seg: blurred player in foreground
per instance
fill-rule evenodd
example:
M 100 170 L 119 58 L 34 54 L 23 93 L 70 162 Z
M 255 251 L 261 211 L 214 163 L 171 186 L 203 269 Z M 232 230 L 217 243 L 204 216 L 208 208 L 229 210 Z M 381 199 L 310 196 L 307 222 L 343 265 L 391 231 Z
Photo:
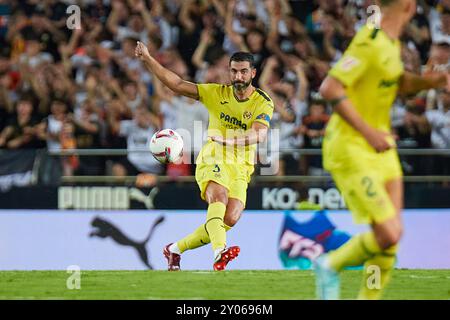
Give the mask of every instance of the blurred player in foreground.
M 340 288 L 338 272 L 347 266 L 355 266 L 364 264 L 365 268 L 362 286 L 358 296 L 359 299 L 379 299 L 394 267 L 399 243 L 402 233 L 401 211 L 403 206 L 403 185 L 402 172 L 394 140 L 390 133 L 390 109 L 397 93 L 406 95 L 432 88 L 443 88 L 447 86 L 448 73 L 438 73 L 419 76 L 404 71 L 400 53 L 401 49 L 400 37 L 404 28 L 416 12 L 416 0 L 378 0 L 381 11 L 381 22 L 379 27 L 366 25 L 357 34 L 341 59 L 330 71 L 320 88 L 320 92 L 335 108 L 327 128 L 323 145 L 323 156 L 324 166 L 331 174 L 352 213 L 355 223 L 370 224 L 372 230 L 355 236 L 340 248 L 318 258 L 315 263 L 317 296 L 321 299 L 339 299 Z M 378 269 L 381 281 L 372 286 L 368 283 L 369 277 L 374 275 L 374 268 Z
M 184 251 L 197 248 L 211 242 L 214 253 L 213 270 L 224 270 L 228 262 L 232 260 L 239 254 L 240 248 L 236 246 L 226 248 L 226 231 L 230 230 L 238 221 L 245 206 L 247 187 L 254 169 L 254 160 L 256 145 L 266 139 L 270 121 L 273 111 L 273 102 L 265 92 L 252 86 L 252 80 L 256 74 L 253 57 L 250 53 L 238 52 L 232 55 L 229 64 L 230 78 L 232 85 L 216 84 L 196 84 L 182 79 L 177 75 L 159 64 L 149 53 L 144 44 L 138 42 L 135 53 L 158 79 L 175 93 L 199 100 L 205 105 L 209 112 L 208 142 L 204 145 L 196 161 L 197 166 L 195 176 L 201 192 L 201 196 L 208 204 L 206 222 L 200 226 L 192 233 L 177 242 L 167 245 L 164 249 L 164 254 L 168 261 L 168 271 L 180 270 L 180 256 Z

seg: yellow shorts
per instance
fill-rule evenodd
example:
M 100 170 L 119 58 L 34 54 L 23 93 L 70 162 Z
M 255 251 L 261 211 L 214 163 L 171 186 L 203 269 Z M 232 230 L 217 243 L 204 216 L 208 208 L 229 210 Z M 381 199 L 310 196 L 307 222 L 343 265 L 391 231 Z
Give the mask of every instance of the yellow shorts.
M 396 211 L 394 206 L 385 187 L 386 182 L 402 177 L 402 171 L 395 149 L 390 151 L 380 154 L 368 161 L 366 157 L 358 157 L 342 168 L 331 170 L 331 174 L 346 203 L 347 207 L 351 210 L 355 223 L 381 223 L 396 216 Z
M 246 202 L 248 182 L 249 184 L 254 169 L 254 167 L 250 165 L 222 164 L 210 164 L 201 163 L 197 164 L 195 176 L 200 189 L 202 199 L 205 200 L 205 192 L 209 181 L 213 181 L 225 187 L 228 191 L 228 197 L 240 200 L 245 206 Z

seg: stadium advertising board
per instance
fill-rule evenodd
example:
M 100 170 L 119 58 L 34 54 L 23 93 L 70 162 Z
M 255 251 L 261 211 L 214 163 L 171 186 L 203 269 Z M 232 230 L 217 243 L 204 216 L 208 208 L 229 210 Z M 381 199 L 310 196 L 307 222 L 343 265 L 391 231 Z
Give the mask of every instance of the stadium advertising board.
M 14 187 L 4 192 L 0 192 L 0 209 L 49 209 L 72 210 L 134 210 L 157 209 L 198 210 L 206 209 L 206 205 L 200 198 L 197 185 L 188 183 L 180 184 L 165 184 L 152 188 L 141 189 L 136 187 L 116 186 L 72 186 L 50 187 L 41 186 L 27 187 Z M 292 210 L 299 209 L 299 205 L 306 201 L 318 207 L 331 210 L 346 209 L 345 202 L 336 188 L 332 187 L 322 187 L 317 184 L 300 189 L 286 186 L 282 187 L 252 186 L 248 187 L 247 209 L 256 210 Z M 431 186 L 416 184 L 418 185 L 405 185 L 405 208 L 450 208 L 449 189 L 435 185 Z M 173 200 L 176 194 L 176 201 Z
M 162 254 L 162 248 L 167 244 L 183 237 L 204 222 L 205 214 L 197 211 L 157 210 L 107 211 L 1 210 L 0 218 L 0 270 L 64 270 L 69 266 L 77 265 L 82 270 L 117 270 L 166 269 L 166 262 Z M 247 210 L 236 227 L 229 231 L 228 238 L 229 245 L 240 245 L 242 254 L 230 265 L 230 269 L 310 269 L 310 261 L 322 252 L 336 248 L 346 242 L 350 236 L 365 230 L 365 226 L 355 226 L 348 211 L 257 211 Z M 397 264 L 397 268 L 416 268 L 433 269 L 450 268 L 450 235 L 447 230 L 450 225 L 450 209 L 407 210 L 404 214 L 405 233 L 401 243 Z M 188 270 L 211 270 L 211 246 L 205 246 L 194 251 L 184 253 L 182 260 L 182 268 Z
M 16 186 L 27 186 L 32 184 L 36 180 L 36 176 L 33 176 L 33 169 L 36 159 L 37 151 L 33 149 L 25 149 L 21 150 L 0 150 L 0 192 L 5 192 Z

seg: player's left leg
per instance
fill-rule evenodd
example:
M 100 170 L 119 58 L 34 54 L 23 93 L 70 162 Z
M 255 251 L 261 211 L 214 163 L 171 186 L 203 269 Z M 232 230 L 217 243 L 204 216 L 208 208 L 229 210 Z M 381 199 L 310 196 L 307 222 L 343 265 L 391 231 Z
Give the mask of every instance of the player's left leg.
M 250 176 L 253 171 L 253 167 L 244 166 L 230 166 L 227 171 L 229 172 L 231 179 L 229 190 L 227 207 L 224 219 L 224 225 L 227 229 L 233 227 L 239 219 L 245 207 L 247 193 L 248 181 L 250 180 Z M 221 253 L 221 257 L 214 262 L 214 270 L 224 270 L 228 262 L 236 258 L 240 251 L 238 245 L 229 247 Z
M 224 223 L 227 229 L 227 231 L 231 229 L 237 223 L 241 216 L 244 209 L 244 205 L 241 200 L 234 198 L 229 197 L 231 198 L 228 199 L 228 203 L 224 219 Z
M 241 200 L 234 198 L 229 198 L 227 207 L 224 219 L 224 226 L 227 232 L 235 225 L 241 216 L 244 209 L 244 205 Z M 237 246 L 232 246 L 227 248 L 222 252 L 220 257 L 215 261 L 214 266 L 214 270 L 224 270 L 226 266 L 229 262 L 237 257 L 241 249 Z
M 395 265 L 398 245 L 393 245 L 373 257 L 365 262 L 364 269 L 364 275 L 363 280 L 359 294 L 357 299 L 371 300 L 380 299 L 384 289 L 388 283 Z M 385 186 L 397 214 L 395 218 L 394 228 L 398 229 L 402 229 L 401 212 L 403 208 L 403 197 L 404 195 L 402 178 L 397 178 L 386 182 Z M 372 227 L 377 228 L 377 225 Z

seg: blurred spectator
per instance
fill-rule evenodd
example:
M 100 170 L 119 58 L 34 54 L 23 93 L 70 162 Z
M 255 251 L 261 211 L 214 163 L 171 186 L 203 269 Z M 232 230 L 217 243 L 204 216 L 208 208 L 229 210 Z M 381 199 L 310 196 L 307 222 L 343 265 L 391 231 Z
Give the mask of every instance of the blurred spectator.
M 10 120 L 0 134 L 0 147 L 5 147 L 9 149 L 26 148 L 41 148 L 45 145 L 42 136 L 39 135 L 39 121 L 33 114 L 33 101 L 29 98 L 23 97 L 16 103 L 16 112 L 14 117 L 9 119 Z
M 157 130 L 158 121 L 156 117 L 149 112 L 147 108 L 143 106 L 139 106 L 133 113 L 133 120 L 125 120 L 119 121 L 110 118 L 112 131 L 121 136 L 126 137 L 128 154 L 126 158 L 121 159 L 121 161 L 114 164 L 112 170 L 112 175 L 119 176 L 136 175 L 142 173 L 149 173 L 158 174 L 162 173 L 163 169 L 162 165 L 150 154 L 149 147 L 150 139 Z
M 431 8 L 429 14 L 430 27 L 432 42 L 436 44 L 443 43 L 450 44 L 450 0 L 440 0 L 436 8 Z
M 410 45 L 415 47 L 418 51 L 420 55 L 421 64 L 425 64 L 428 58 L 429 51 L 431 43 L 431 36 L 430 31 L 428 27 L 428 20 L 426 16 L 425 8 L 420 1 L 417 5 L 417 12 L 409 24 L 406 28 L 403 37 L 403 41 Z
M 297 129 L 305 112 L 306 106 L 304 103 L 304 90 L 307 86 L 301 66 L 301 60 L 296 65 L 297 78 L 284 78 L 280 71 L 282 66 L 276 57 L 272 55 L 266 62 L 262 70 L 261 76 L 259 80 L 260 86 L 265 91 L 272 97 L 274 104 L 274 115 L 273 113 L 271 128 L 279 130 L 280 140 L 279 149 L 289 149 L 294 150 L 303 146 L 303 137 Z M 293 175 L 299 173 L 299 154 L 294 152 L 293 153 L 283 154 L 280 160 L 278 176 L 288 174 Z M 298 89 L 300 83 L 302 89 Z
M 310 149 L 321 149 L 326 125 L 328 123 L 329 117 L 326 111 L 326 101 L 316 94 L 312 99 L 310 103 L 308 115 L 303 118 L 300 130 L 304 135 L 304 147 Z M 304 157 L 303 170 L 306 174 L 313 175 L 323 175 L 322 162 L 322 156 L 311 155 L 310 156 Z
M 450 92 L 442 92 L 438 97 L 438 109 L 427 111 L 425 115 L 431 127 L 431 143 L 434 148 L 443 149 L 450 149 Z M 434 165 L 437 174 L 450 175 L 450 156 L 436 156 Z
M 57 151 L 61 150 L 61 134 L 64 122 L 68 121 L 68 113 L 67 106 L 64 101 L 58 100 L 53 100 L 51 107 L 51 114 L 48 116 L 46 125 L 47 139 L 47 149 L 50 151 Z
M 154 131 L 163 127 L 182 128 L 192 134 L 194 121 L 199 120 L 206 126 L 206 112 L 199 102 L 175 96 L 155 79 L 134 55 L 136 41 L 143 41 L 157 60 L 183 78 L 205 83 L 214 82 L 229 84 L 228 66 L 230 53 L 239 50 L 251 51 L 255 57 L 257 72 L 254 84 L 270 94 L 275 103 L 272 128 L 280 128 L 281 147 L 294 151 L 283 157 L 280 174 L 297 174 L 302 160 L 301 173 L 313 173 L 295 151 L 301 148 L 318 148 L 328 111 L 310 95 L 318 88 L 330 67 L 339 59 L 357 30 L 366 22 L 371 13 L 367 10 L 373 0 L 317 0 L 313 1 L 279 0 L 142 0 L 78 1 L 82 13 L 81 28 L 72 30 L 66 27 L 68 1 L 0 0 L 0 148 L 45 147 L 45 141 L 49 150 L 80 148 L 129 148 L 144 147 L 144 137 L 148 139 Z M 402 57 L 406 70 L 414 73 L 448 71 L 450 59 L 450 0 L 426 0 L 418 2 L 417 13 L 402 36 Z M 449 136 L 445 123 L 447 115 L 446 96 L 434 89 L 415 97 L 398 98 L 392 112 L 392 125 L 399 138 L 398 147 L 442 147 Z M 118 176 L 137 172 L 162 172 L 162 167 L 146 154 L 130 153 L 129 159 L 107 169 L 102 162 L 106 158 L 72 156 L 63 158 L 64 174 L 101 174 L 112 171 Z M 422 168 L 411 168 L 416 165 L 405 158 L 406 172 L 420 172 Z M 320 158 L 310 157 L 309 166 L 320 170 Z M 168 168 L 167 174 L 185 174 L 182 167 Z M 28 95 L 33 99 L 32 111 L 27 105 Z M 151 113 L 142 109 L 151 105 Z M 113 156 L 109 162 L 119 162 Z
M 395 113 L 396 121 L 393 121 L 393 126 L 394 132 L 398 138 L 397 145 L 400 148 L 431 148 L 431 126 L 425 115 L 426 107 L 426 101 L 425 97 L 414 97 L 405 100 L 405 102 L 401 101 L 398 102 L 394 109 Z M 401 157 L 405 173 L 412 174 L 430 174 L 433 167 L 429 166 L 428 158 L 423 156 L 403 156 Z
M 68 119 L 68 111 L 66 103 L 61 100 L 54 100 L 51 105 L 51 113 L 42 124 L 43 136 L 45 136 L 47 143 L 47 150 L 51 152 L 54 151 L 59 151 L 63 149 L 61 144 L 64 144 L 64 149 L 69 149 L 66 142 L 63 137 L 64 137 L 63 129 Z M 63 157 L 49 155 L 42 163 L 41 172 L 41 182 L 46 185 L 51 184 L 56 184 L 63 171 L 63 166 L 68 166 L 66 158 L 61 158 Z M 73 170 L 66 169 L 64 172 L 73 175 Z M 74 144 L 70 149 L 76 148 Z M 77 166 L 78 164 L 78 157 L 77 159 Z
M 100 140 L 101 140 L 100 133 L 100 120 L 94 102 L 88 99 L 79 107 L 74 110 L 74 114 L 69 114 L 69 120 L 73 128 L 73 133 L 76 143 L 76 147 L 79 149 L 96 149 L 101 147 Z M 104 174 L 104 158 L 96 156 L 79 156 L 79 165 L 74 173 L 77 175 L 99 175 Z

